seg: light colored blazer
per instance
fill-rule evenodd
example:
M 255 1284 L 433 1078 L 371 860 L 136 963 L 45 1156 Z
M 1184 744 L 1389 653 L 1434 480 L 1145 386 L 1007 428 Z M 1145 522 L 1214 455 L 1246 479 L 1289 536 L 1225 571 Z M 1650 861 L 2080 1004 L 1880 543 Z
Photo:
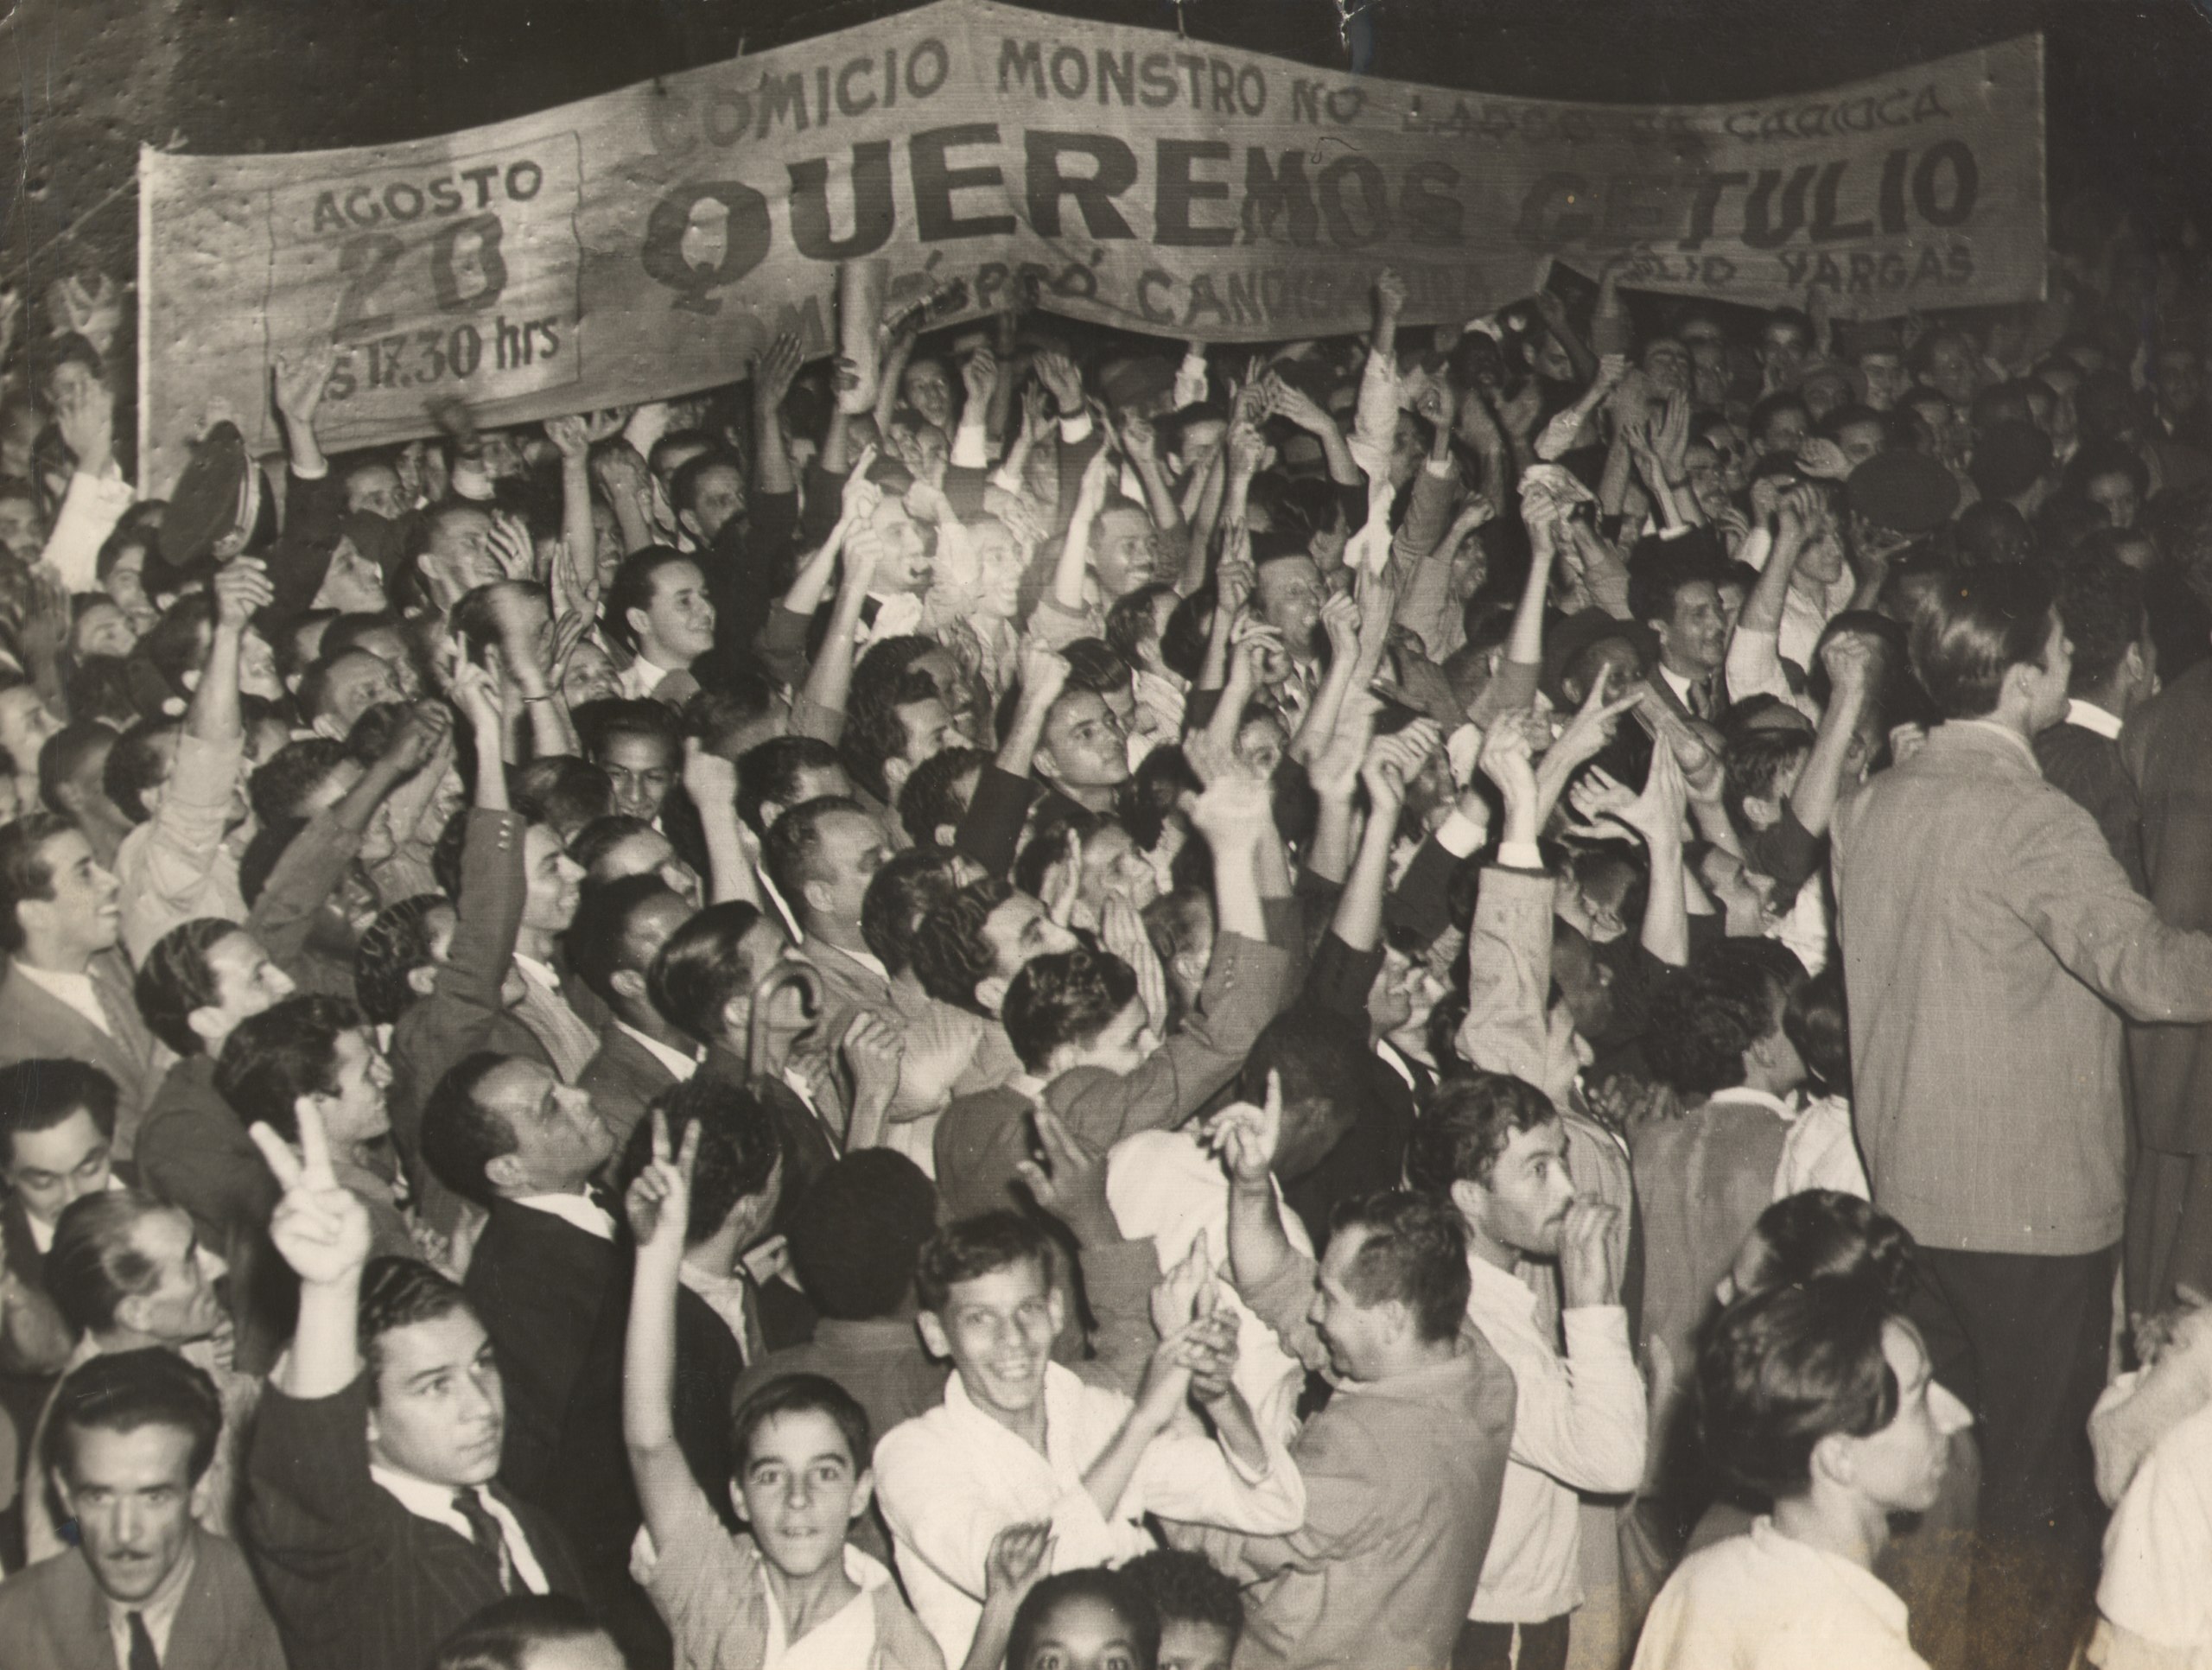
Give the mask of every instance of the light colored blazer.
M 1932 1248 L 2072 1256 L 2100 1251 L 2121 1239 L 2126 1195 L 2121 1015 L 2142 1021 L 2201 1022 L 2212 1018 L 2212 937 L 2170 928 L 2130 883 L 2091 816 L 2043 778 L 2026 741 L 1992 722 L 1952 721 L 1938 727 L 1918 754 L 1877 776 L 1836 812 L 1832 860 L 1851 1024 L 1855 1117 L 1876 1203 Z
M 29 1567 L 0 1584 L 0 1670 L 118 1670 L 106 1601 L 81 1553 L 74 1550 Z M 165 1670 L 287 1670 L 276 1629 L 257 1591 L 245 1559 L 234 1544 L 194 1526 L 190 1531 L 194 1563 L 162 1660 Z
M 113 1148 L 116 1159 L 130 1159 L 139 1124 L 175 1057 L 145 1028 L 131 994 L 131 982 L 118 954 L 111 950 L 94 956 L 88 970 L 111 1022 L 112 1032 L 100 1031 L 80 1013 L 10 967 L 0 984 L 0 1065 L 31 1059 L 72 1058 L 95 1065 L 114 1080 L 118 1089 L 118 1122 Z

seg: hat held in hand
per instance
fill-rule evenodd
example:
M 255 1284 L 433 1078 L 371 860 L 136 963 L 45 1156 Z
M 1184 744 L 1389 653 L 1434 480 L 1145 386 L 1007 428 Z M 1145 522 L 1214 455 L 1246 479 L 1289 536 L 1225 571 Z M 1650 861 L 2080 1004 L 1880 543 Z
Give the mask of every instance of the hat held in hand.
M 212 557 L 219 563 L 240 553 L 251 536 L 261 510 L 260 471 L 247 454 L 243 436 L 233 422 L 216 422 L 196 443 L 175 488 L 159 530 L 162 559 L 175 569 L 188 569 Z

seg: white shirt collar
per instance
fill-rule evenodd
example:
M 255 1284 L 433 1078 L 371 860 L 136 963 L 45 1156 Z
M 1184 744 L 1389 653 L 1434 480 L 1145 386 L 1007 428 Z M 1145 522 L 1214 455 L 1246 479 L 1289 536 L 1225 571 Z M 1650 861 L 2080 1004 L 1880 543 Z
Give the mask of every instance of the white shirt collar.
M 1669 668 L 1662 662 L 1657 664 L 1657 670 L 1669 688 L 1687 708 L 1694 682 Z
M 614 1238 L 615 1225 L 610 1214 L 582 1193 L 554 1193 L 512 1197 L 512 1204 L 552 1215 L 604 1241 L 612 1241 Z
M 817 935 L 809 942 L 811 956 L 825 951 L 844 957 L 887 982 L 890 978 L 887 968 L 879 958 L 865 949 L 855 949 L 836 945 Z
M 2076 698 L 2069 698 L 2066 723 L 2083 728 L 2108 740 L 2118 739 L 2124 727 L 2120 717 L 2093 703 Z
M 517 951 L 512 955 L 515 964 L 533 983 L 557 995 L 561 988 L 560 976 L 552 966 L 538 959 Z
M 1755 1106 L 1765 1108 L 1786 1122 L 1794 1122 L 1799 1114 L 1799 1108 L 1769 1093 L 1746 1086 L 1735 1086 L 1716 1090 L 1707 1099 L 1712 1103 L 1726 1102 Z
M 644 1048 L 680 1083 L 689 1081 L 695 1074 L 699 1064 L 698 1056 L 678 1051 L 651 1037 L 617 1018 L 613 1025 Z

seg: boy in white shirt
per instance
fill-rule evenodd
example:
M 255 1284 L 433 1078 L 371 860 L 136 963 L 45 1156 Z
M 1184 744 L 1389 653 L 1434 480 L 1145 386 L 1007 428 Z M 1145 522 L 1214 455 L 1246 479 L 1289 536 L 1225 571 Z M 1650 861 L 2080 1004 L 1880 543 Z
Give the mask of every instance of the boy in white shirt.
M 1709 1459 L 1738 1489 L 1770 1498 L 1774 1509 L 1744 1534 L 1719 1542 L 1686 1559 L 1660 1593 L 1645 1623 L 1633 1670 L 1700 1670 L 1710 1666 L 1850 1665 L 1856 1670 L 1926 1670 L 1908 1641 L 1906 1605 L 1870 1569 L 1889 1535 L 1889 1514 L 1933 1507 L 1948 1462 L 1950 1438 L 1971 1419 L 1963 1406 L 1933 1379 L 1927 1351 L 1913 1325 L 1894 1312 L 1879 1286 L 1862 1276 L 1823 1276 L 1738 1299 L 1719 1318 L 1700 1352 L 1697 1378 L 1700 1422 Z
M 920 1333 L 932 1355 L 953 1362 L 943 1405 L 895 1428 L 877 1445 L 875 1468 L 881 1507 L 914 1607 L 950 1664 L 966 1657 L 981 1616 L 993 1538 L 1015 1524 L 1049 1522 L 1051 1572 L 1117 1563 L 1156 1546 L 1141 1521 L 1147 1515 L 1266 1534 L 1286 1534 L 1305 1523 L 1305 1488 L 1279 1438 L 1262 1431 L 1231 1380 L 1236 1360 L 1236 1324 L 1216 1299 L 1211 1270 L 1193 1258 L 1154 1291 L 1152 1310 L 1164 1337 L 1147 1363 L 1135 1397 L 1087 1382 L 1049 1357 L 1062 1320 L 1063 1296 L 1048 1280 L 1049 1242 L 1033 1222 L 1008 1211 L 965 1219 L 945 1229 L 922 1251 L 918 1274 Z

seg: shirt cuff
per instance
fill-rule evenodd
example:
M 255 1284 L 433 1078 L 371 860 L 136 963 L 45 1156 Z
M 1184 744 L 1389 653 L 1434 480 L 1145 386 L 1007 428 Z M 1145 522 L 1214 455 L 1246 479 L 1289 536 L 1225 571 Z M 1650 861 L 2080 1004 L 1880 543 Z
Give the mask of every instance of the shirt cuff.
M 1060 436 L 1063 444 L 1076 445 L 1090 438 L 1093 429 L 1093 421 L 1090 412 L 1087 410 L 1073 416 L 1063 416 L 1058 419 Z
M 1473 854 L 1483 843 L 1488 834 L 1486 823 L 1470 816 L 1456 805 L 1434 832 L 1438 844 L 1456 858 L 1463 859 Z
M 1497 861 L 1499 867 L 1541 873 L 1544 867 L 1540 848 L 1534 842 L 1503 841 L 1497 850 Z
M 1455 475 L 1457 468 L 1456 460 L 1448 456 L 1440 460 L 1432 457 L 1426 460 L 1423 467 L 1428 475 L 1440 479 L 1450 479 Z
M 957 428 L 952 442 L 950 461 L 952 466 L 965 468 L 982 468 L 988 465 L 988 435 L 986 424 L 980 421 L 970 422 L 963 421 Z

